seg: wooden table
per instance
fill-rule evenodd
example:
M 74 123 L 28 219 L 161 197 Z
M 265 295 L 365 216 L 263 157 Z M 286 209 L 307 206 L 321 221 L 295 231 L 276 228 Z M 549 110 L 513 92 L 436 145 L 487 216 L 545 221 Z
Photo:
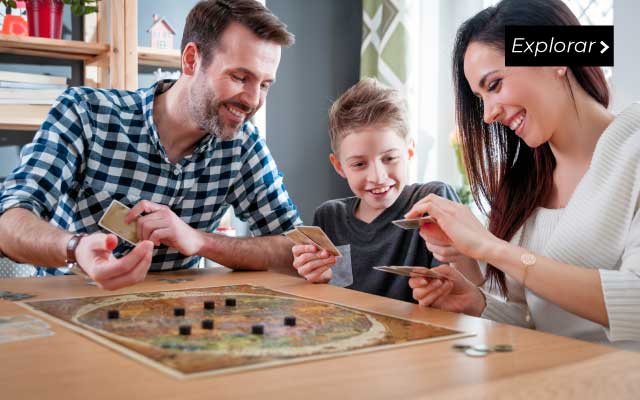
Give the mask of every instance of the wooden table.
M 269 272 L 230 272 L 225 269 L 203 269 L 173 273 L 153 274 L 142 284 L 115 292 L 104 292 L 75 276 L 0 280 L 0 290 L 33 294 L 36 300 L 180 289 L 237 284 L 252 284 L 306 297 L 348 305 L 357 308 L 436 324 L 477 334 L 455 342 L 498 344 L 509 343 L 516 347 L 513 353 L 493 353 L 483 358 L 472 358 L 451 349 L 452 341 L 437 342 L 263 369 L 191 380 L 177 380 L 52 322 L 54 336 L 0 344 L 0 399 L 151 399 L 296 398 L 312 399 L 373 398 L 504 399 L 640 399 L 640 354 L 496 323 L 476 318 L 424 308 L 407 303 L 331 286 L 310 284 L 301 279 Z M 0 316 L 27 314 L 27 310 L 9 301 L 0 301 Z M 182 283 L 170 284 L 160 280 L 175 278 L 193 279 Z

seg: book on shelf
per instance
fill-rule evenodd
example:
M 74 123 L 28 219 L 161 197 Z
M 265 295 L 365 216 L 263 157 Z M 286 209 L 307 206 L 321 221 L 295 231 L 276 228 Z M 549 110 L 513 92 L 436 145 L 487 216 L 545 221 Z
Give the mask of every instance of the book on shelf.
M 67 85 L 55 84 L 34 83 L 30 83 L 0 80 L 0 88 L 30 89 L 53 89 L 58 90 L 61 92 L 67 89 L 68 87 Z
M 57 98 L 62 92 L 62 90 L 50 89 L 16 89 L 0 88 L 0 104 L 48 104 L 50 105 L 54 103 Z
M 0 71 L 0 81 L 19 82 L 30 84 L 40 84 L 67 85 L 67 78 L 60 76 L 55 76 L 39 74 L 27 73 L 8 71 Z

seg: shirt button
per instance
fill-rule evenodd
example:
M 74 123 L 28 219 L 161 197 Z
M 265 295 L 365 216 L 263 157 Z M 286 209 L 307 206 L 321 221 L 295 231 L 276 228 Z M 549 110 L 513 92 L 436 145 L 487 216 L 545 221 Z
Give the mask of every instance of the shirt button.
M 179 175 L 180 175 L 181 171 L 179 168 L 175 168 L 173 172 L 175 176 L 176 174 L 176 176 Z

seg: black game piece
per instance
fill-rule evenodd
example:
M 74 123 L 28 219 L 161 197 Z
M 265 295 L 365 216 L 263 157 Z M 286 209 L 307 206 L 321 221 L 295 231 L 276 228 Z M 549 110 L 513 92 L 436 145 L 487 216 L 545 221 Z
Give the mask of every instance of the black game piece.
M 215 309 L 215 302 L 213 301 L 205 301 L 204 304 L 204 309 L 211 310 Z
M 236 299 L 234 298 L 226 298 L 225 301 L 225 305 L 229 307 L 235 307 L 236 305 Z
M 202 320 L 202 328 L 204 329 L 208 329 L 210 330 L 214 328 L 214 321 L 209 319 L 204 319 L 206 320 Z
M 185 309 L 183 308 L 174 308 L 174 316 L 185 316 Z
M 296 317 L 294 316 L 286 316 L 284 319 L 284 325 L 287 326 L 295 326 L 296 324 Z
M 108 310 L 108 319 L 118 319 L 119 317 L 119 311 L 117 310 Z
M 265 334 L 264 333 L 264 326 L 261 324 L 255 324 L 257 325 L 252 325 L 252 334 L 261 335 Z
M 182 335 L 190 335 L 191 333 L 191 326 L 189 325 L 181 325 L 179 328 L 179 334 Z

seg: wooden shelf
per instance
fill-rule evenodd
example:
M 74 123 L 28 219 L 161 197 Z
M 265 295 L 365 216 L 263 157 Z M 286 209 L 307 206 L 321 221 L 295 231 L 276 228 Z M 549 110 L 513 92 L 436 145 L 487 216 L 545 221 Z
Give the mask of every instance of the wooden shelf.
M 173 68 L 181 68 L 181 55 L 179 50 L 171 49 L 158 49 L 147 47 L 138 47 L 138 61 L 139 65 L 146 65 Z
M 0 53 L 37 56 L 66 59 L 90 61 L 95 58 L 100 57 L 108 53 L 110 49 L 109 44 L 91 43 L 80 41 L 65 40 L 23 36 L 8 35 L 0 34 Z

